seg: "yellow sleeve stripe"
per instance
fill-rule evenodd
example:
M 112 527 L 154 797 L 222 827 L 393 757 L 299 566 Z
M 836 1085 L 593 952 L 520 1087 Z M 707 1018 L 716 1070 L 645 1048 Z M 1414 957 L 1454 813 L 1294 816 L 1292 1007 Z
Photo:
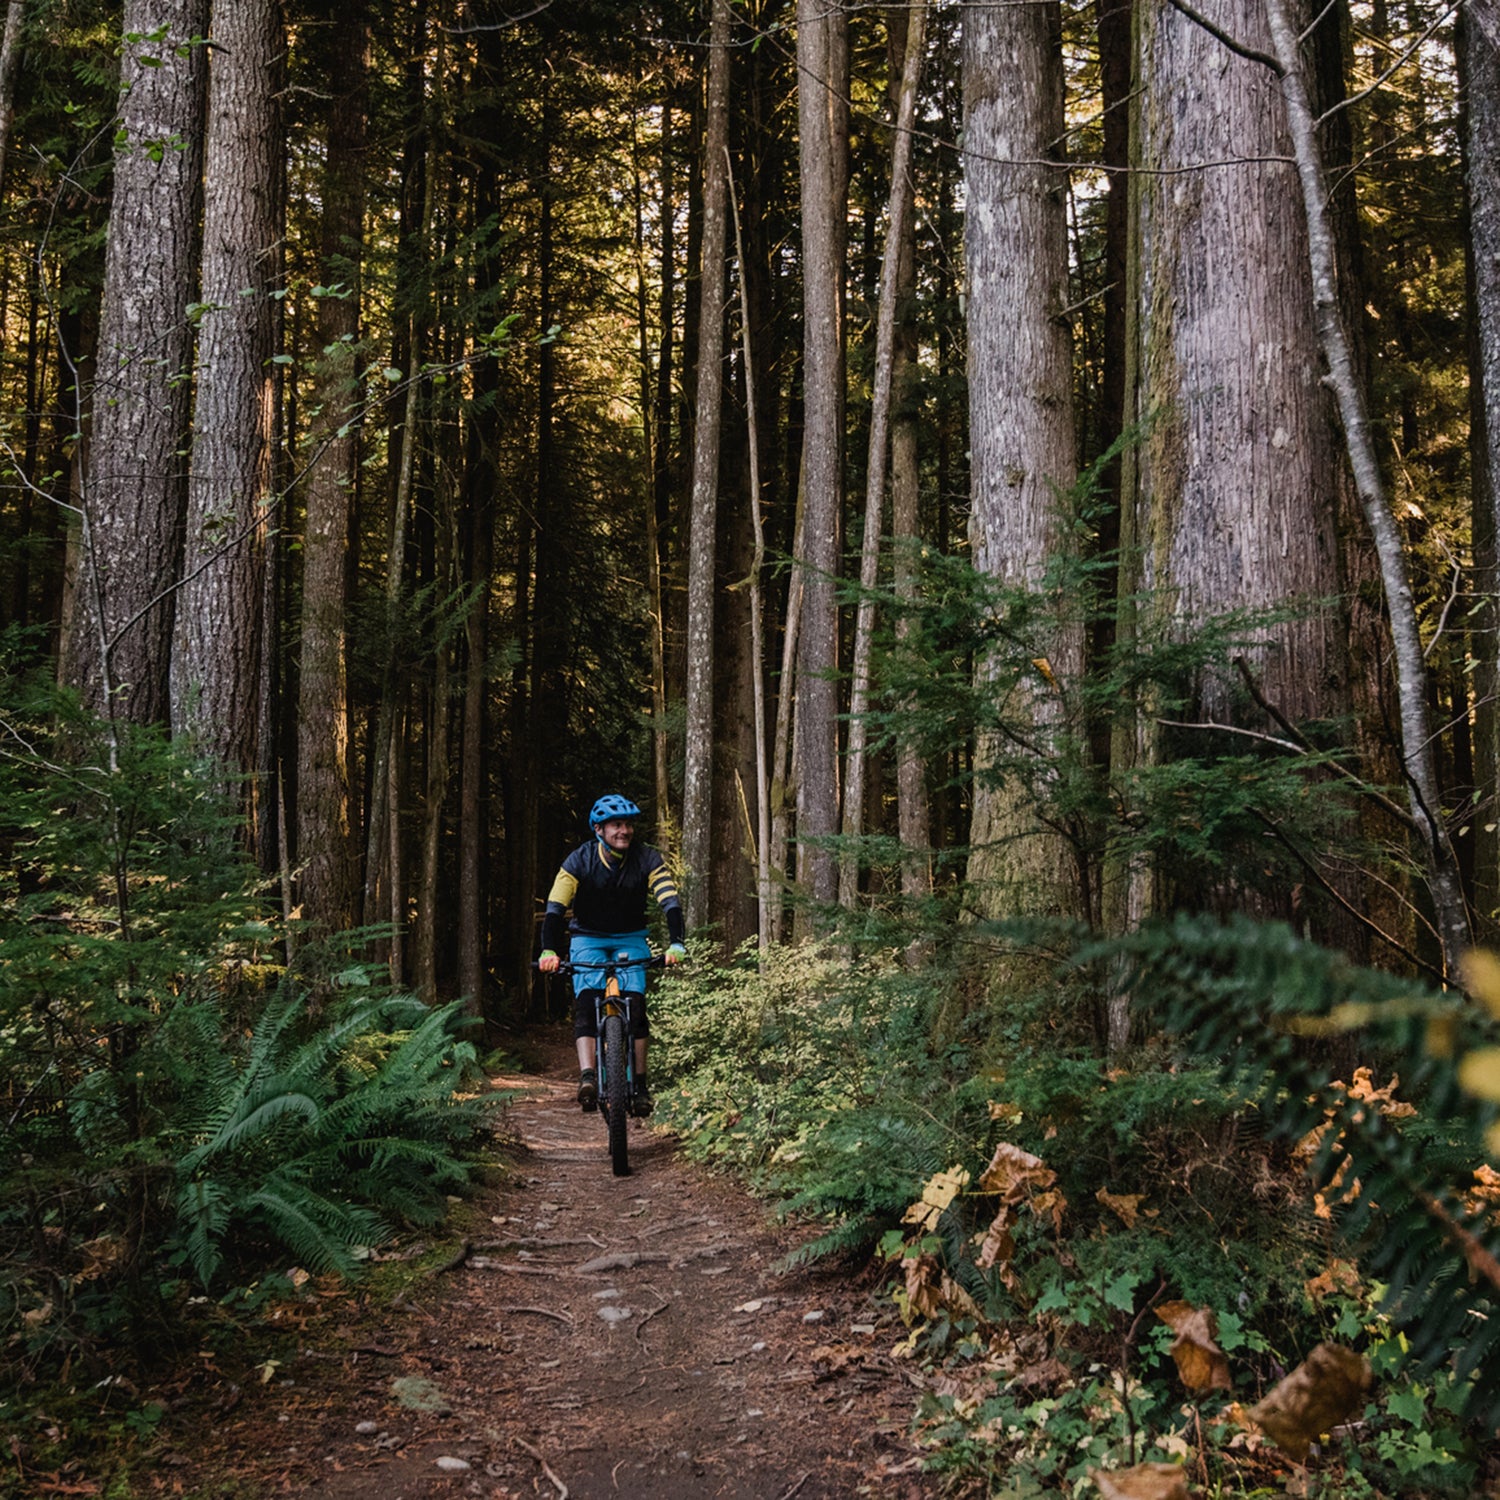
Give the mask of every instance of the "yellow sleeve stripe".
M 659 902 L 670 896 L 677 896 L 675 884 L 669 871 L 664 867 L 654 872 L 649 878 L 648 885 L 651 894 Z
M 566 871 L 560 869 L 547 898 L 549 903 L 554 903 L 564 909 L 571 906 L 578 887 L 578 880 Z

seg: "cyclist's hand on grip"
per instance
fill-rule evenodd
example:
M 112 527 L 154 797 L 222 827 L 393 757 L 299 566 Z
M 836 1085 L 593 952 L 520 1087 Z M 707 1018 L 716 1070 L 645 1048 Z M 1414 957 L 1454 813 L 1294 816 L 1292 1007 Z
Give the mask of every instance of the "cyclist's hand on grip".
M 557 971 L 561 962 L 559 955 L 553 950 L 545 950 L 540 954 L 537 964 L 538 970 L 545 974 L 551 974 Z
M 668 946 L 665 952 L 665 962 L 669 967 L 686 962 L 687 958 L 687 951 L 683 945 L 674 943 Z

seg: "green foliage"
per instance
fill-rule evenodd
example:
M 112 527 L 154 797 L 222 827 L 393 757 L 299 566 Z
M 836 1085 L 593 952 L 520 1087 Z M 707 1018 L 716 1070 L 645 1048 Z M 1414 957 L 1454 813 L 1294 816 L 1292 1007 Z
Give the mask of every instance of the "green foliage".
M 1072 867 L 1068 913 L 1089 926 L 1102 925 L 1105 884 L 1131 868 L 1156 870 L 1178 904 L 1227 911 L 1253 897 L 1274 912 L 1297 887 L 1310 910 L 1324 910 L 1325 863 L 1371 859 L 1352 816 L 1358 772 L 1342 726 L 1316 722 L 1287 734 L 1244 733 L 1239 726 L 1265 720 L 1252 695 L 1253 664 L 1278 626 L 1327 606 L 1311 600 L 1276 610 L 1232 611 L 1204 618 L 1185 634 L 1152 596 L 1114 597 L 1118 556 L 1097 544 L 1102 511 L 1095 472 L 1056 500 L 1065 524 L 1081 538 L 1077 553 L 1053 558 L 1032 588 L 1007 584 L 958 559 L 922 546 L 903 560 L 916 579 L 913 598 L 880 591 L 877 601 L 884 626 L 875 666 L 879 690 L 868 723 L 877 749 L 915 753 L 929 765 L 952 768 L 942 793 L 965 802 L 986 792 L 1013 796 L 1031 811 L 1001 846 L 944 851 L 939 873 L 970 876 L 960 900 L 985 912 L 1035 910 L 1023 892 L 988 891 L 975 882 L 1012 879 L 1030 866 L 1025 840 L 1061 839 Z M 877 838 L 860 841 L 859 854 L 885 907 L 901 922 L 922 918 L 893 896 L 901 860 L 912 854 Z M 1053 670 L 1058 642 L 1069 633 L 1098 643 L 1086 671 Z M 1121 724 L 1148 726 L 1155 753 L 1110 755 L 1110 735 Z M 1216 716 L 1202 712 L 1204 699 L 1225 705 Z M 910 931 L 885 935 L 891 943 L 911 942 Z
M 773 950 L 759 967 L 749 946 L 726 967 L 696 962 L 684 975 L 669 974 L 660 989 L 652 1026 L 671 1070 L 671 1085 L 658 1093 L 658 1111 L 685 1133 L 690 1154 L 743 1172 L 763 1187 L 786 1196 L 786 1210 L 829 1225 L 827 1235 L 800 1251 L 798 1258 L 869 1248 L 896 1221 L 922 1181 L 947 1160 L 965 1133 L 958 1122 L 975 1107 L 971 1096 L 950 1091 L 943 1066 L 926 1052 L 932 1002 L 930 988 L 904 974 L 889 954 L 851 964 L 843 954 L 810 946 Z
M 319 973 L 310 948 L 295 974 L 282 969 L 280 941 L 259 901 L 257 872 L 238 847 L 218 772 L 152 731 L 95 723 L 49 690 L 10 678 L 0 755 L 0 1071 L 4 1152 L 0 1159 L 0 1319 L 13 1355 L 29 1361 L 100 1334 L 148 1337 L 191 1277 L 204 1287 L 290 1256 L 311 1270 L 352 1271 L 359 1248 L 377 1243 L 401 1222 L 433 1223 L 468 1175 L 465 1158 L 482 1126 L 483 1105 L 460 1093 L 475 1058 L 456 1006 L 435 1010 L 370 984 L 370 975 L 330 948 L 336 966 Z
M 237 1058 L 202 1078 L 175 1127 L 186 1149 L 176 1162 L 176 1241 L 201 1284 L 212 1282 L 231 1238 L 241 1259 L 247 1246 L 283 1245 L 310 1270 L 354 1271 L 354 1251 L 383 1241 L 394 1222 L 435 1223 L 445 1211 L 444 1192 L 464 1186 L 468 1171 L 458 1154 L 480 1127 L 481 1104 L 454 1101 L 454 1085 L 475 1060 L 471 1043 L 454 1041 L 461 1004 L 429 1011 L 416 1000 L 398 996 L 352 1002 L 335 1021 L 306 1036 L 304 995 L 289 986 L 268 1007 Z M 189 1048 L 218 1046 L 219 1021 L 211 1006 L 179 1011 Z
M 1357 967 L 1281 928 L 1238 919 L 1223 925 L 1185 916 L 1110 944 L 1134 964 L 1130 987 L 1151 1001 L 1155 1014 L 1257 1101 L 1275 1132 L 1293 1140 L 1323 1132 L 1312 1166 L 1315 1182 L 1334 1207 L 1342 1236 L 1355 1248 L 1366 1271 L 1386 1283 L 1385 1307 L 1409 1337 L 1417 1363 L 1428 1369 L 1450 1366 L 1480 1410 L 1500 1413 L 1500 1288 L 1494 1272 L 1500 1239 L 1493 1203 L 1477 1193 L 1476 1172 L 1487 1163 L 1485 1132 L 1495 1118 L 1494 1106 L 1468 1096 L 1458 1084 L 1461 1059 L 1494 1030 L 1461 995 L 1428 993 L 1410 981 Z M 1357 1030 L 1364 1055 L 1388 1058 L 1417 1114 L 1407 1120 L 1353 1080 L 1335 1078 L 1328 1041 Z

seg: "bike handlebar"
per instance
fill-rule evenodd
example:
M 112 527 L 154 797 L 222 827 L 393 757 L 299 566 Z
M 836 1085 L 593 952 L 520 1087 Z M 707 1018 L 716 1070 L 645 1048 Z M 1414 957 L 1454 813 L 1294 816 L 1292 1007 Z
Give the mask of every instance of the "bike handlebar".
M 577 962 L 570 960 L 562 960 L 552 972 L 558 974 L 572 974 L 576 969 L 599 970 L 660 967 L 665 965 L 665 954 L 654 953 L 644 958 L 619 959 L 619 958 L 588 962 Z M 533 960 L 530 966 L 533 970 L 539 970 L 539 960 Z

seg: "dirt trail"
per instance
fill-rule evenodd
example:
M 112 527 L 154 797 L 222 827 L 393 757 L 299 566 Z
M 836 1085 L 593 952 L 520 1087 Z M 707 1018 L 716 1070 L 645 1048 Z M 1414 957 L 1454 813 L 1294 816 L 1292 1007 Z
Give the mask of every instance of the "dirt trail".
M 516 1179 L 482 1205 L 489 1227 L 474 1234 L 463 1260 L 414 1291 L 378 1336 L 351 1326 L 346 1348 L 310 1347 L 242 1420 L 224 1425 L 232 1469 L 258 1493 L 311 1493 L 350 1500 L 460 1495 L 569 1497 L 573 1500 L 791 1500 L 831 1500 L 863 1494 L 906 1500 L 934 1493 L 904 1435 L 915 1394 L 887 1352 L 900 1332 L 889 1324 L 889 1307 L 828 1273 L 775 1274 L 774 1265 L 791 1245 L 747 1195 L 682 1161 L 668 1134 L 631 1125 L 632 1176 L 612 1177 L 600 1118 L 577 1109 L 565 1045 L 552 1051 L 548 1076 L 496 1079 L 526 1092 L 508 1114 L 518 1138 Z

